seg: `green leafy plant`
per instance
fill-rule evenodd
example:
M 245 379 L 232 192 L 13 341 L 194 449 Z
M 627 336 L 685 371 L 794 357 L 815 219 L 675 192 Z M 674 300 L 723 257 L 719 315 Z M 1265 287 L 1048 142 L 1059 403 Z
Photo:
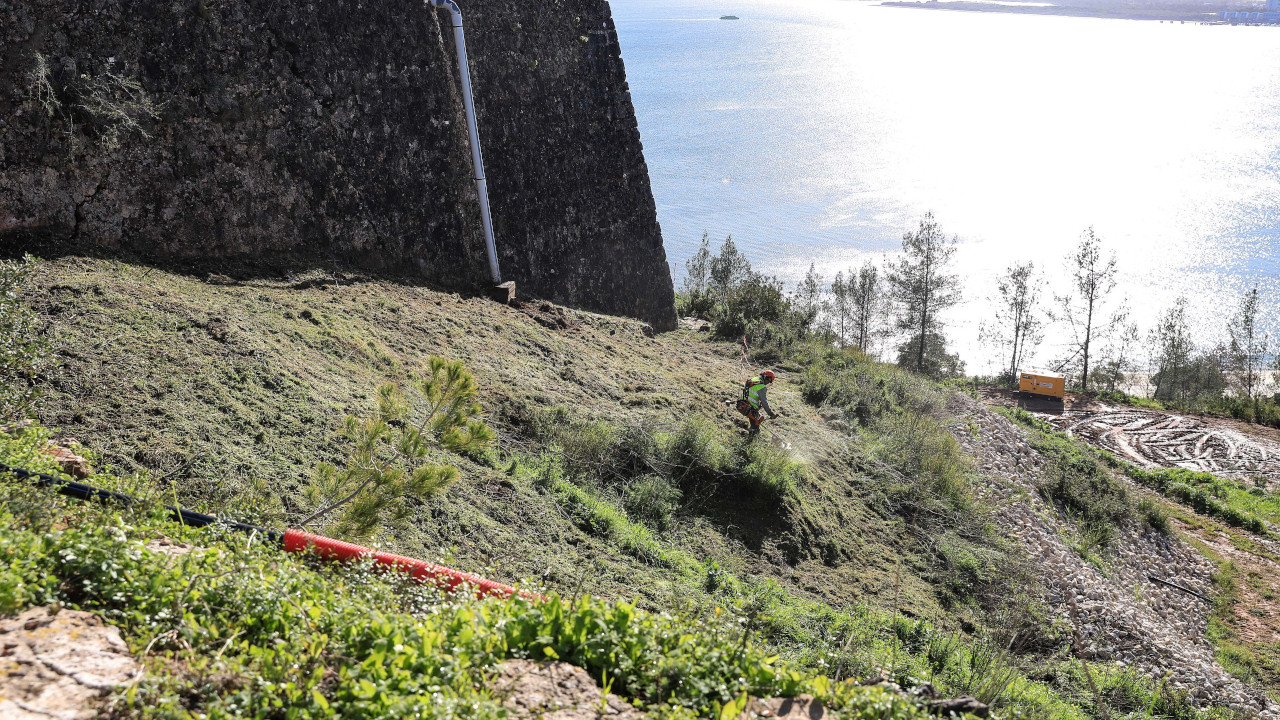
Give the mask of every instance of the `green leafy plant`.
M 314 510 L 298 524 L 304 527 L 319 527 L 343 537 L 364 539 L 375 535 L 386 522 L 401 523 L 412 513 L 408 498 L 423 498 L 439 492 L 458 478 L 458 470 L 453 465 L 433 462 L 428 457 L 436 447 L 454 453 L 478 453 L 491 444 L 496 435 L 481 417 L 474 380 L 461 362 L 432 357 L 429 362 L 430 374 L 415 383 L 424 400 L 416 413 L 397 385 L 387 383 L 378 388 L 378 409 L 368 418 L 347 417 L 341 434 L 353 444 L 343 467 L 321 462 L 303 494 Z

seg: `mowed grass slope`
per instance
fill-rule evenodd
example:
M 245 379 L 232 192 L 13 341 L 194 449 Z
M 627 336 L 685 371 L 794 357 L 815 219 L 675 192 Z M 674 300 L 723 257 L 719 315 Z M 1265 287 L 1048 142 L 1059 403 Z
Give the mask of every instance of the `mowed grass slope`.
M 47 324 L 60 362 L 44 381 L 38 419 L 59 438 L 77 438 L 104 471 L 94 483 L 277 527 L 306 516 L 301 491 L 317 462 L 341 462 L 347 451 L 337 432 L 345 415 L 369 413 L 378 386 L 391 380 L 407 388 L 434 355 L 463 361 L 474 375 L 498 441 L 494 448 L 465 456 L 439 449 L 433 459 L 458 465 L 462 478 L 441 493 L 415 503 L 409 525 L 377 538 L 383 547 L 511 582 L 526 580 L 567 600 L 546 606 L 607 618 L 631 617 L 633 597 L 647 614 L 634 635 L 657 658 L 672 656 L 659 642 L 706 638 L 683 669 L 651 663 L 623 693 L 661 714 L 716 716 L 738 692 L 815 692 L 856 718 L 855 698 L 876 696 L 866 711 L 881 717 L 917 716 L 920 702 L 860 685 L 883 677 L 908 688 L 927 681 L 946 696 L 973 695 L 1003 716 L 1107 720 L 1099 692 L 1116 712 L 1187 718 L 1224 716 L 1219 710 L 1197 713 L 1185 697 L 1130 671 L 1070 659 L 1067 640 L 1033 598 L 1037 580 L 1019 552 L 998 536 L 971 482 L 975 467 L 944 423 L 951 390 L 858 355 L 804 339 L 758 349 L 781 360 L 770 400 L 788 414 L 754 444 L 742 441 L 739 418 L 723 405 L 754 372 L 736 345 L 687 330 L 651 337 L 641 323 L 530 302 L 511 308 L 402 279 L 315 273 L 285 280 L 199 278 L 108 260 L 68 257 L 41 263 L 27 299 Z M 103 602 L 66 592 L 97 577 L 50 561 L 67 541 L 119 555 L 100 536 L 124 533 L 134 545 L 164 530 L 150 518 L 115 520 L 112 510 L 87 509 L 63 529 L 29 487 L 0 477 L 0 487 L 32 512 L 0 514 L 0 541 L 46 548 L 36 560 L 0 568 L 1 597 L 6 611 L 54 600 L 127 617 L 164 600 L 154 587 L 117 592 L 117 583 L 159 575 L 151 556 L 126 551 L 130 569 L 104 563 Z M 566 626 L 517 604 L 494 605 L 495 627 L 527 627 L 533 640 L 473 654 L 477 672 L 505 655 L 561 656 L 617 680 L 618 638 L 543 641 Z M 178 667 L 156 697 L 131 705 L 125 716 L 164 716 L 169 700 L 190 698 L 245 714 L 280 697 L 235 691 L 278 676 L 261 662 L 261 642 L 238 644 L 234 686 L 187 692 L 193 681 Z M 222 573 L 218 593 L 279 591 L 281 598 L 303 597 L 316 583 L 267 554 L 237 561 L 250 579 L 256 565 L 293 577 L 287 589 Z M 0 462 L 49 466 L 52 460 L 37 453 L 47 431 L 37 427 L 0 429 Z M 273 653 L 319 647 L 318 663 L 367 663 L 324 626 Z M 390 588 L 315 598 L 344 627 L 372 596 L 391 602 Z M 314 676 L 319 685 L 288 702 L 315 705 L 317 718 L 339 712 L 333 702 L 360 704 Z M 429 668 L 393 677 L 381 699 L 421 698 Z M 224 601 L 228 626 L 278 620 L 237 599 Z M 480 675 L 455 675 L 454 697 L 490 704 Z M 147 648 L 160 627 L 126 628 L 131 645 Z M 394 635 L 413 623 L 407 616 L 380 624 Z M 609 656 L 607 663 L 578 652 L 587 644 Z M 1017 637 L 1027 654 L 1006 651 Z
M 794 593 L 840 607 L 863 601 L 945 621 L 908 532 L 862 504 L 847 440 L 800 400 L 797 373 L 782 371 L 771 400 L 790 414 L 774 426 L 803 467 L 795 492 L 774 502 L 722 501 L 676 511 L 671 527 L 650 533 L 662 547 L 683 553 L 684 561 L 663 567 L 620 550 L 616 538 L 590 531 L 536 475 L 540 448 L 525 432 L 532 420 L 639 425 L 654 433 L 673 432 L 686 418 L 701 417 L 731 439 L 739 421 L 721 404 L 755 368 L 743 365 L 739 348 L 687 330 L 648 338 L 641 323 L 530 302 L 517 309 L 404 281 L 314 273 L 296 279 L 237 282 L 216 276 L 200 279 L 127 263 L 72 257 L 43 262 L 28 302 L 47 319 L 61 360 L 39 405 L 41 422 L 77 439 L 121 472 L 144 471 L 181 502 L 247 519 L 279 523 L 300 517 L 296 494 L 318 461 L 338 462 L 345 451 L 336 431 L 345 414 L 371 410 L 378 383 L 407 380 L 432 354 L 463 360 L 475 375 L 486 410 L 500 433 L 499 449 L 481 462 L 461 461 L 462 480 L 419 508 L 414 531 L 386 541 L 396 550 L 487 572 L 507 581 L 531 576 L 568 592 L 581 591 L 663 607 L 701 597 L 709 563 L 738 577 L 773 578 Z M 277 498 L 285 513 L 269 512 Z

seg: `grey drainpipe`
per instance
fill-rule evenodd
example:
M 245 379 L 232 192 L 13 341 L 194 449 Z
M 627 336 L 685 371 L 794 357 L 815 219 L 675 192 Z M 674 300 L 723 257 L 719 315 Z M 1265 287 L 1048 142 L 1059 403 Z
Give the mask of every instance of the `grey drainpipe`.
M 498 263 L 482 156 L 474 107 L 461 10 L 455 0 L 424 0 L 430 6 L 447 8 L 451 13 L 462 88 L 462 95 L 471 147 L 475 180 L 480 205 L 482 229 L 484 233 L 490 273 L 494 285 L 500 285 L 502 281 Z

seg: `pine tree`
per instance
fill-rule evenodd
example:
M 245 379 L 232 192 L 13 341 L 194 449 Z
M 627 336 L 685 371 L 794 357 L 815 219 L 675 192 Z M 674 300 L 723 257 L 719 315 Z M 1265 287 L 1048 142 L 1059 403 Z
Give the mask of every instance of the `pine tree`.
M 1258 315 L 1260 307 L 1259 289 L 1255 287 L 1242 297 L 1238 308 L 1229 325 L 1230 347 L 1230 355 L 1232 367 L 1237 377 L 1237 384 L 1247 400 L 1252 403 L 1255 417 L 1258 411 L 1258 389 L 1261 384 L 1261 372 L 1269 351 L 1269 338 L 1266 332 L 1258 327 Z
M 845 347 L 848 337 L 846 326 L 851 314 L 851 297 L 849 285 L 846 281 L 842 271 L 836 274 L 831 287 L 832 299 L 832 311 L 836 334 L 841 348 Z
M 1067 362 L 1078 358 L 1082 361 L 1081 387 L 1087 393 L 1091 363 L 1096 342 L 1108 338 L 1123 322 L 1126 315 L 1122 312 L 1114 314 L 1108 321 L 1104 321 L 1106 301 L 1116 286 L 1117 262 L 1114 252 L 1104 259 L 1100 240 L 1090 226 L 1085 231 L 1077 248 L 1068 258 L 1068 267 L 1072 277 L 1072 291 L 1058 299 L 1072 332 L 1072 355 Z
M 851 270 L 850 277 L 849 292 L 852 309 L 852 316 L 855 343 L 861 352 L 871 355 L 871 346 L 875 338 L 879 334 L 885 302 L 881 279 L 877 267 L 868 260 L 858 269 L 855 281 Z
M 1151 332 L 1152 357 L 1156 366 L 1154 398 L 1160 399 L 1179 400 L 1183 398 L 1187 372 L 1191 365 L 1194 348 L 1186 316 L 1187 299 L 1180 296 L 1172 306 L 1161 315 L 1156 326 Z
M 998 282 L 997 308 L 994 317 L 994 325 L 987 327 L 982 335 L 988 341 L 1005 347 L 1008 365 L 1004 373 L 1006 378 L 1011 382 L 1016 379 L 1019 368 L 1030 358 L 1043 337 L 1043 321 L 1039 314 L 1041 279 L 1035 274 L 1034 263 L 1027 262 L 1010 264 Z
M 799 322 L 804 331 L 811 329 L 824 309 L 825 304 L 822 297 L 823 287 L 823 277 L 817 273 L 815 265 L 812 263 L 804 279 L 799 283 L 795 298 L 795 305 L 800 317 Z
M 752 276 L 750 261 L 737 249 L 731 235 L 726 237 L 719 254 L 710 258 L 709 265 L 709 285 L 717 303 L 722 304 L 727 302 L 732 291 Z
M 958 276 L 948 273 L 958 242 L 956 237 L 947 238 L 931 213 L 926 213 L 916 231 L 904 233 L 902 257 L 889 264 L 888 280 L 894 298 L 899 304 L 898 328 L 910 334 L 899 355 L 900 361 L 920 373 L 926 372 L 926 367 L 940 364 L 926 362 L 926 352 L 944 347 L 939 313 L 960 301 Z

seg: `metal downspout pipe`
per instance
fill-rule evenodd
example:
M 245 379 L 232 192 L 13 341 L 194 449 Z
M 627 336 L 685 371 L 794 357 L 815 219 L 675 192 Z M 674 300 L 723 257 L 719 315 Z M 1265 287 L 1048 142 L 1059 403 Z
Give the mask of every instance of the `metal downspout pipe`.
M 461 10 L 455 0 L 423 0 L 430 6 L 447 8 L 451 12 L 458 63 L 461 79 L 461 89 L 471 147 L 475 181 L 480 204 L 482 228 L 484 233 L 491 280 L 495 286 L 502 283 L 497 256 L 482 156 L 474 107 Z

